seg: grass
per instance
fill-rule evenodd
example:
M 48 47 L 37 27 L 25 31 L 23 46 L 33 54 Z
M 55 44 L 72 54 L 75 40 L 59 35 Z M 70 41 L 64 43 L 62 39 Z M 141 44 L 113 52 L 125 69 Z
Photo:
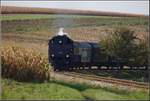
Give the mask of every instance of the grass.
M 147 95 L 142 92 L 136 92 L 132 93 L 134 92 L 126 94 L 122 94 L 111 92 L 106 91 L 102 89 L 88 89 L 83 92 L 84 96 L 86 96 L 91 99 L 102 100 L 147 100 L 148 99 L 148 95 Z
M 74 83 L 69 83 L 62 81 L 51 81 L 43 83 L 25 82 L 19 82 L 9 79 L 4 79 L 3 77 L 2 82 L 2 99 L 25 99 L 23 100 L 32 99 L 39 99 L 64 100 L 81 100 L 85 99 L 104 100 L 143 100 L 147 100 L 148 98 L 148 93 L 147 93 L 143 91 L 135 91 L 131 92 L 125 91 L 118 91 L 118 89 L 104 88 L 97 87 L 93 87 L 89 85 L 78 84 Z
M 11 80 L 3 79 L 2 82 L 2 91 L 3 89 L 2 95 L 2 99 L 35 99 L 33 100 L 38 99 L 43 99 L 41 100 L 47 99 L 56 100 L 56 99 L 60 100 L 61 98 L 61 100 L 70 99 L 80 99 L 80 100 L 84 99 L 84 98 L 79 91 L 76 90 L 68 87 L 67 86 L 63 86 L 59 84 L 55 83 L 26 83 L 18 82 Z

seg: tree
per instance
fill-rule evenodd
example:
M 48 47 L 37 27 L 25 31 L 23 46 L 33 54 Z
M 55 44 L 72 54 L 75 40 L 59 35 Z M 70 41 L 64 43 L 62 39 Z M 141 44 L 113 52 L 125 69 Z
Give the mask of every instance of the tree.
M 119 28 L 115 30 L 109 34 L 108 35 L 106 38 L 100 41 L 100 44 L 105 53 L 106 54 L 110 56 L 115 56 L 121 58 L 125 61 L 130 65 L 134 64 L 139 65 L 146 64 L 148 59 L 148 49 L 146 41 L 142 41 L 144 40 L 138 38 L 134 31 L 130 30 L 126 28 Z

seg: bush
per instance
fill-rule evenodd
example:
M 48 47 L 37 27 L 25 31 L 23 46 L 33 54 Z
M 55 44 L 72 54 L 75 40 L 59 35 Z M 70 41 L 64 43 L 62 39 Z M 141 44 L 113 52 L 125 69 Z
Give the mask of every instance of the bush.
M 134 64 L 141 65 L 145 64 L 144 65 L 148 63 L 148 47 L 147 45 L 148 41 L 144 40 L 138 38 L 136 34 L 132 31 L 126 28 L 119 28 L 117 29 L 111 33 L 110 34 L 109 33 L 107 37 L 100 41 L 100 44 L 103 49 L 105 53 L 106 54 L 111 56 L 115 56 L 123 59 L 128 63 L 126 64 Z
M 3 48 L 2 49 L 1 55 L 2 69 L 2 77 L 16 79 L 14 80 L 23 81 L 42 81 L 48 79 L 48 64 L 47 59 L 44 57 L 39 53 L 37 53 L 32 50 L 27 49 L 23 48 L 15 47 L 5 47 Z

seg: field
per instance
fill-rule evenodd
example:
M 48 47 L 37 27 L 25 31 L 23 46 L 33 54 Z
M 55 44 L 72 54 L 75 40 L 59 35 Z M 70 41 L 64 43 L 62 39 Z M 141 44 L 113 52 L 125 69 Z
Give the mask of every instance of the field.
M 42 40 L 46 40 L 56 34 L 58 30 L 60 27 L 64 27 L 66 32 L 69 33 L 70 37 L 75 40 L 79 40 L 98 41 L 103 38 L 106 34 L 111 32 L 114 29 L 120 27 L 127 27 L 131 29 L 136 31 L 136 32 L 139 36 L 143 35 L 148 34 L 148 18 L 143 18 L 139 17 L 135 18 L 125 17 L 108 17 L 88 16 L 79 16 L 65 15 L 31 15 L 20 15 L 16 14 L 18 15 L 2 15 L 2 24 L 1 22 L 2 28 L 2 36 L 7 37 L 9 37 L 11 34 L 11 37 L 15 38 L 16 37 L 23 37 L 28 39 L 32 37 L 37 37 L 32 40 L 36 39 Z M 81 36 L 77 35 L 80 34 L 81 34 Z
M 6 45 L 10 45 L 14 44 L 21 47 L 26 47 L 39 50 L 39 51 L 43 53 L 47 56 L 47 43 L 48 39 L 57 34 L 58 31 L 60 27 L 64 27 L 66 31 L 73 40 L 83 41 L 87 41 L 98 42 L 102 39 L 107 36 L 115 29 L 119 27 L 125 27 L 130 28 L 130 29 L 135 31 L 135 32 L 141 39 L 145 37 L 144 36 L 148 38 L 148 18 L 142 17 L 119 17 L 99 16 L 91 16 L 71 15 L 56 15 L 28 14 L 3 14 L 2 17 L 1 25 L 2 29 L 1 28 L 2 34 L 2 42 Z
M 48 39 L 57 34 L 57 32 L 60 27 L 64 27 L 66 31 L 72 39 L 80 41 L 91 41 L 98 42 L 102 39 L 107 36 L 115 29 L 121 27 L 126 27 L 132 30 L 134 30 L 140 39 L 146 38 L 144 36 L 148 37 L 148 17 L 120 17 L 98 16 L 93 16 L 73 15 L 41 14 L 2 14 L 1 28 L 2 32 L 2 46 L 5 47 L 12 47 L 12 46 L 21 48 L 21 49 L 24 54 L 24 50 L 30 50 L 35 51 L 41 54 L 45 57 L 46 61 L 48 57 L 48 44 L 47 46 Z M 58 81 L 48 81 L 41 83 L 35 81 L 25 82 L 26 81 L 21 82 L 14 80 L 10 76 L 2 78 L 2 99 L 59 99 L 95 99 L 100 100 L 115 99 L 113 100 L 120 99 L 148 99 L 148 93 L 142 91 L 136 92 L 126 93 L 125 91 L 117 92 L 117 89 L 112 91 L 107 89 L 100 88 L 94 88 L 90 86 L 85 86 L 78 84 L 70 84 Z M 131 78 L 130 79 L 134 80 L 145 81 L 141 77 L 135 78 L 135 76 L 125 74 L 121 76 L 125 79 Z M 20 61 L 19 56 L 15 56 L 18 58 L 13 61 Z M 17 74 L 20 75 L 25 75 L 22 77 L 26 77 L 26 74 Z M 30 67 L 30 63 L 26 66 Z M 20 64 L 21 67 L 25 65 Z M 106 75 L 103 73 L 99 75 Z M 20 66 L 16 66 L 17 68 Z M 15 73 L 17 72 L 19 71 L 15 71 Z M 15 59 L 14 57 L 11 58 Z M 11 60 L 10 63 L 11 65 Z
M 136 17 L 134 16 L 142 17 L 146 15 L 136 14 L 123 13 L 107 12 L 98 11 L 84 10 L 80 10 L 64 9 L 48 8 L 37 8 L 27 7 L 23 7 L 7 6 L 2 6 L 2 9 L 1 10 L 2 14 L 61 14 L 76 15 L 87 15 L 102 16 L 115 16 L 124 17 L 122 16 L 129 17 Z

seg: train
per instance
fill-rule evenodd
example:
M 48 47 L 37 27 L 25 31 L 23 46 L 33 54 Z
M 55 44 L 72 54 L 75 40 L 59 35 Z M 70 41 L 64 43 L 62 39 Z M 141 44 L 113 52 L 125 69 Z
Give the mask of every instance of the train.
M 66 70 L 83 69 L 101 69 L 105 67 L 109 67 L 106 69 L 113 69 L 117 68 L 122 69 L 123 67 L 126 63 L 124 60 L 118 57 L 112 56 L 110 56 L 104 53 L 104 51 L 101 47 L 100 43 L 92 42 L 83 42 L 75 41 L 70 38 L 67 33 L 65 34 L 63 33 L 63 29 L 60 29 L 59 33 L 55 36 L 50 39 L 49 38 L 48 47 L 48 51 L 49 63 L 54 67 L 54 71 L 59 70 Z

